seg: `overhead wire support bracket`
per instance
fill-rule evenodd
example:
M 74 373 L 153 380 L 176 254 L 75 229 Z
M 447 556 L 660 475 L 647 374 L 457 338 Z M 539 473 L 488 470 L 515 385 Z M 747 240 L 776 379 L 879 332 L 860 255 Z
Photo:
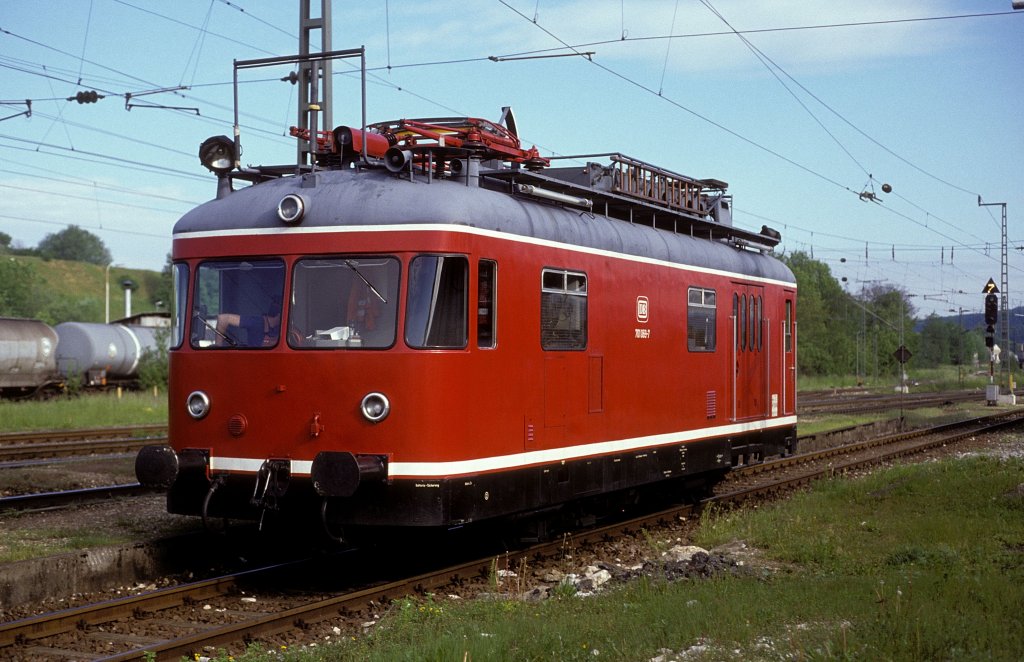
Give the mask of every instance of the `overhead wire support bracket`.
M 592 61 L 592 56 L 597 53 L 594 51 L 587 51 L 585 52 L 578 52 L 542 55 L 505 56 L 488 56 L 488 59 L 494 62 L 517 61 L 522 60 L 545 59 L 551 58 L 572 57 L 580 56 Z
M 124 94 L 125 100 L 125 110 L 130 112 L 132 108 L 139 108 L 162 109 L 192 111 L 195 115 L 200 116 L 200 110 L 196 107 L 171 106 L 153 103 L 139 104 L 131 103 L 132 99 L 147 95 L 168 92 L 173 92 L 191 89 L 187 86 L 178 86 L 138 92 L 127 92 Z
M 26 106 L 26 110 L 4 117 L 0 118 L 0 122 L 12 118 L 23 116 L 30 118 L 32 113 L 31 106 L 32 102 L 29 98 L 23 101 L 0 101 L 0 105 L 18 105 L 23 104 Z

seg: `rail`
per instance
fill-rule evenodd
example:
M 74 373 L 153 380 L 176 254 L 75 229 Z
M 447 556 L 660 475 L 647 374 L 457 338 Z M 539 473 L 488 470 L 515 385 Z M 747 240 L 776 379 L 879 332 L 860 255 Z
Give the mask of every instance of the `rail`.
M 91 502 L 104 501 L 118 498 L 158 493 L 164 490 L 143 486 L 138 483 L 130 483 L 72 490 L 46 492 L 0 497 L 0 513 L 10 511 L 26 511 L 59 508 Z
M 77 430 L 50 430 L 0 434 L 0 463 L 9 463 L 35 459 L 111 453 L 123 453 L 135 451 L 145 445 L 166 440 L 167 426 L 151 425 Z

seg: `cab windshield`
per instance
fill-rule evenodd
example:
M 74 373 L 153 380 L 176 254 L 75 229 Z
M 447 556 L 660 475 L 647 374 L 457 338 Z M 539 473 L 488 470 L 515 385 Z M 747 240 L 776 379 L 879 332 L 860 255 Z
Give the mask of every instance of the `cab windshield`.
M 288 344 L 295 348 L 337 349 L 369 349 L 390 347 L 395 343 L 400 265 L 395 257 L 356 255 L 301 259 L 294 266 L 288 328 Z
M 270 348 L 277 345 L 280 337 L 285 265 L 280 259 L 213 261 L 201 263 L 197 268 L 193 305 L 191 311 L 190 342 L 194 349 L 239 349 Z

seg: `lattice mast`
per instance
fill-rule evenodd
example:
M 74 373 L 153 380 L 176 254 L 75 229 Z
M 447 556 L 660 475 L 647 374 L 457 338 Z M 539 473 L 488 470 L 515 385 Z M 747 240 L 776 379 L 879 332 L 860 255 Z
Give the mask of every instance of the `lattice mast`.
M 315 135 L 320 128 L 331 129 L 333 125 L 331 106 L 333 101 L 332 65 L 329 59 L 300 62 L 297 77 L 300 88 L 298 99 L 298 129 L 308 136 Z M 318 18 L 312 16 L 312 5 L 316 0 L 300 0 L 299 41 L 299 55 L 304 56 L 310 55 L 315 30 L 320 32 L 320 53 L 332 52 L 332 37 L 331 0 L 320 0 L 320 14 Z M 298 143 L 297 162 L 300 166 L 313 163 L 316 147 L 307 140 Z

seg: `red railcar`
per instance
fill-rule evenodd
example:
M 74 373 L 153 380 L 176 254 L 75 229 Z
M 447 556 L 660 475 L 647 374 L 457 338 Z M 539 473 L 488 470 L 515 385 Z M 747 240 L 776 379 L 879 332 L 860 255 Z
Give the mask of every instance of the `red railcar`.
M 532 150 L 520 150 L 513 130 L 481 120 L 464 118 L 381 123 L 363 130 L 340 127 L 321 141 L 317 167 L 288 175 L 276 169 L 247 171 L 254 185 L 234 192 L 224 171 L 218 197 L 185 215 L 174 228 L 175 332 L 170 353 L 170 446 L 145 448 L 136 465 L 141 483 L 167 486 L 171 512 L 258 519 L 265 512 L 320 512 L 327 525 L 445 527 L 562 506 L 590 497 L 667 484 L 680 488 L 712 484 L 733 465 L 795 450 L 795 278 L 769 251 L 780 239 L 774 230 L 746 231 L 733 226 L 724 182 L 692 179 L 615 153 L 582 159 L 579 166 L 552 168 Z

